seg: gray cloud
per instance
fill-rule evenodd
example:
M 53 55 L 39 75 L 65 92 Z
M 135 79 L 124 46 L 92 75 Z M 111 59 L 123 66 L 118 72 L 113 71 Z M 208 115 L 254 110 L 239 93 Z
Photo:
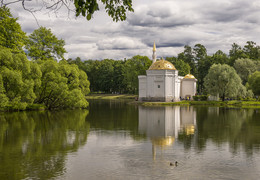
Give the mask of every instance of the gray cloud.
M 158 57 L 174 56 L 183 51 L 183 46 L 188 45 L 203 44 L 207 49 L 209 53 L 214 53 L 219 49 L 227 53 L 234 42 L 243 46 L 248 40 L 255 41 L 259 46 L 260 42 L 260 38 L 259 34 L 260 30 L 260 2 L 257 0 L 213 0 L 209 1 L 201 0 L 173 0 L 164 0 L 160 1 L 150 0 L 139 0 L 134 2 L 135 13 L 128 13 L 128 19 L 124 22 L 114 22 L 106 14 L 103 7 L 101 11 L 96 13 L 91 21 L 87 21 L 84 17 L 75 18 L 74 13 L 69 16 L 66 8 L 61 9 L 58 14 L 42 11 L 35 14 L 40 25 L 51 29 L 56 36 L 65 40 L 67 53 L 66 57 L 74 58 L 78 56 L 84 59 L 103 59 L 108 58 L 117 59 L 130 58 L 135 55 L 140 55 L 147 56 L 151 58 L 153 41 L 155 41 L 157 46 L 157 53 Z M 10 6 L 16 18 L 18 17 L 23 30 L 29 34 L 35 29 L 38 29 L 37 24 L 32 15 L 22 9 L 21 4 L 17 4 Z M 38 8 L 34 1 L 33 8 Z

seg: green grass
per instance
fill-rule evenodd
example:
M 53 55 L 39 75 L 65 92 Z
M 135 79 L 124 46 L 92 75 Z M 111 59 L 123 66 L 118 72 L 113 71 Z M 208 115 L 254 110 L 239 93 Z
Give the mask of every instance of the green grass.
M 145 106 L 166 106 L 170 105 L 172 106 L 177 105 L 181 105 L 185 106 L 189 105 L 198 106 L 210 106 L 225 107 L 229 107 L 246 108 L 260 108 L 260 101 L 223 101 L 225 102 L 219 101 L 182 101 L 178 102 L 140 102 L 136 103 Z
M 86 99 L 134 99 L 138 97 L 137 95 L 121 94 L 89 94 L 90 95 L 86 96 Z
M 189 101 L 180 101 L 178 102 L 140 102 L 141 105 L 148 106 L 163 106 L 176 105 L 181 106 L 179 105 L 183 106 L 182 105 L 184 106 L 189 105 Z

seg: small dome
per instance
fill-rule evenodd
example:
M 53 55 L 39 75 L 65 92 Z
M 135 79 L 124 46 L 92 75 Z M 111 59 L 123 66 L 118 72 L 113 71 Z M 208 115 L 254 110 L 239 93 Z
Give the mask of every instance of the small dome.
M 171 63 L 170 62 L 163 59 L 159 60 L 155 62 L 150 66 L 149 70 L 176 70 L 175 66 Z
M 188 79 L 195 79 L 195 78 L 192 74 L 188 74 L 183 78 Z

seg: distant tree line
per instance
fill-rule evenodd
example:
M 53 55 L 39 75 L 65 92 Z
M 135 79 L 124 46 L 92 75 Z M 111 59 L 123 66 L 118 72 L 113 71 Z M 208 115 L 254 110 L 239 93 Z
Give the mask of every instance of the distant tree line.
M 220 50 L 211 55 L 207 55 L 207 49 L 202 44 L 197 44 L 193 47 L 186 45 L 183 52 L 179 53 L 177 57 L 166 57 L 167 60 L 174 64 L 179 73 L 179 75 L 184 76 L 189 73 L 193 74 L 198 80 L 198 94 L 208 94 L 215 95 L 219 94 L 222 98 L 229 97 L 239 97 L 244 98 L 249 97 L 253 97 L 253 93 L 256 95 L 260 95 L 259 87 L 260 83 L 259 70 L 260 72 L 260 47 L 254 42 L 248 41 L 243 48 L 235 43 L 233 43 L 228 55 Z M 96 60 L 82 60 L 78 57 L 75 59 L 67 59 L 68 63 L 73 64 L 77 64 L 79 68 L 86 72 L 89 78 L 91 92 L 120 93 L 138 93 L 138 75 L 145 75 L 152 62 L 148 57 L 138 55 L 126 60 L 119 60 L 105 59 L 100 61 Z

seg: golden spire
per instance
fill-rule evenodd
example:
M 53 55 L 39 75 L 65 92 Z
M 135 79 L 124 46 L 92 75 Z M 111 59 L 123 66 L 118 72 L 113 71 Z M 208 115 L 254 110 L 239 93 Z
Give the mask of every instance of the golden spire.
M 155 40 L 153 46 L 153 50 L 155 53 L 156 49 Z

